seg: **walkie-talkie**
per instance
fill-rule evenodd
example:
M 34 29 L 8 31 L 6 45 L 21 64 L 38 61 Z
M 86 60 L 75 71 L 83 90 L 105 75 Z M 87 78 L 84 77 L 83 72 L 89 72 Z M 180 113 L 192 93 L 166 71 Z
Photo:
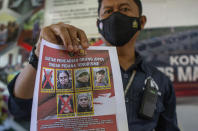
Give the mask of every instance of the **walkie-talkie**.
M 158 89 L 154 86 L 153 88 L 151 85 L 152 78 L 148 78 L 146 83 L 146 87 L 143 93 L 143 95 L 141 103 L 140 112 L 139 111 L 140 116 L 141 116 L 148 119 L 152 119 L 153 117 L 154 112 L 156 108 L 156 106 L 158 95 Z

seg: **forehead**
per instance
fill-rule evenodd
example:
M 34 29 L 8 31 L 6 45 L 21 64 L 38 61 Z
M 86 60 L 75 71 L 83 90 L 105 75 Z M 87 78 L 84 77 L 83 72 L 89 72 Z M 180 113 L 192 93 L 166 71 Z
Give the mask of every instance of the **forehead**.
M 84 72 L 80 74 L 79 77 L 86 76 L 89 74 L 86 72 Z
M 68 96 L 63 96 L 62 98 L 65 100 L 69 99 L 68 98 Z
M 107 6 L 118 6 L 124 4 L 128 4 L 130 6 L 135 6 L 135 4 L 134 0 L 102 0 L 102 1 L 101 5 L 102 3 L 102 7 Z
M 96 74 L 104 75 L 104 73 L 102 72 L 97 72 Z
M 65 72 L 61 72 L 60 75 L 61 76 L 66 76 L 66 73 Z
M 89 97 L 85 96 L 83 96 L 78 99 L 87 99 Z

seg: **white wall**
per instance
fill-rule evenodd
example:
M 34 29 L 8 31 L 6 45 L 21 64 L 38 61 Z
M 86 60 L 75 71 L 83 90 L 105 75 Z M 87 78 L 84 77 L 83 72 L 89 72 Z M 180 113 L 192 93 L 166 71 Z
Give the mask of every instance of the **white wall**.
M 142 0 L 143 6 L 143 15 L 144 13 L 147 17 L 147 21 L 146 28 L 165 27 L 179 26 L 183 26 L 198 25 L 198 0 Z
M 197 118 L 198 114 L 198 96 L 193 96 L 195 97 L 178 97 L 177 100 L 177 113 L 178 123 L 181 130 L 182 131 L 196 131 L 198 127 L 198 116 Z

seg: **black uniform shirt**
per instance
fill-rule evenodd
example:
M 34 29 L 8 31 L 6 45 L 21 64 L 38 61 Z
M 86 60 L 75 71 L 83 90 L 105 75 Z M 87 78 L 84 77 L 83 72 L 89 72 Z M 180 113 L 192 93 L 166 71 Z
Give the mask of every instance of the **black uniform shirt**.
M 125 71 L 125 70 L 121 68 L 121 72 L 122 76 L 124 91 L 134 70 L 136 70 L 136 73 L 132 83 L 125 97 L 125 101 L 127 114 L 129 130 L 132 131 L 153 131 L 155 128 L 155 131 L 178 131 L 179 129 L 177 124 L 176 109 L 176 101 L 174 89 L 171 82 L 168 77 L 167 77 L 159 71 L 154 67 L 144 61 L 143 60 L 141 56 L 136 52 L 136 57 L 135 64 L 132 65 L 129 69 Z M 156 84 L 158 85 L 159 91 L 162 94 L 158 96 L 158 98 L 156 108 L 154 114 L 153 119 L 149 120 L 144 118 L 139 115 L 140 107 L 141 102 L 143 94 L 143 90 L 145 87 L 145 81 L 147 77 L 152 77 Z

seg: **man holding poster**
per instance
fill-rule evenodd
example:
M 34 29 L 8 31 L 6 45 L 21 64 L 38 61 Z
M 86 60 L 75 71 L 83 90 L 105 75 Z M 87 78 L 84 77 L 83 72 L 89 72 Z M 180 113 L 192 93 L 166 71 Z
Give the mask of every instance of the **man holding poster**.
M 174 89 L 169 79 L 156 69 L 150 65 L 147 64 L 135 50 L 135 42 L 141 29 L 143 29 L 146 22 L 146 17 L 142 15 L 142 10 L 141 1 L 137 0 L 98 0 L 99 5 L 98 10 L 99 19 L 97 21 L 98 30 L 103 37 L 107 46 L 116 46 L 121 70 L 125 94 L 125 98 L 128 121 L 129 131 L 149 131 L 153 130 L 158 131 L 178 131 L 179 129 L 177 125 L 176 110 L 176 103 Z M 11 96 L 9 100 L 9 108 L 12 114 L 17 117 L 26 118 L 30 117 L 32 103 L 31 102 L 33 96 L 34 84 L 36 73 L 36 67 L 30 62 L 20 74 L 10 83 L 9 88 Z M 61 23 L 48 26 L 42 29 L 39 40 L 36 47 L 33 51 L 34 57 L 39 55 L 41 40 L 41 38 L 54 43 L 58 43 L 64 45 L 68 51 L 75 52 L 79 51 L 79 44 L 85 49 L 88 48 L 88 41 L 84 31 L 73 26 Z

